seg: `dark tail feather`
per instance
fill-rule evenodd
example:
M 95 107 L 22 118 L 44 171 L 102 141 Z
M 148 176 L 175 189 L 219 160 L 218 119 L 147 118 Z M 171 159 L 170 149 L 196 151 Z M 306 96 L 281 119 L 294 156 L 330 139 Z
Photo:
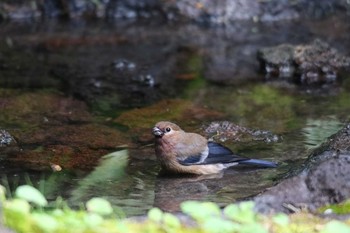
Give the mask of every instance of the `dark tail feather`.
M 239 164 L 246 165 L 256 166 L 260 167 L 271 168 L 275 168 L 277 167 L 277 163 L 269 161 L 257 159 L 248 159 L 250 160 L 239 161 Z

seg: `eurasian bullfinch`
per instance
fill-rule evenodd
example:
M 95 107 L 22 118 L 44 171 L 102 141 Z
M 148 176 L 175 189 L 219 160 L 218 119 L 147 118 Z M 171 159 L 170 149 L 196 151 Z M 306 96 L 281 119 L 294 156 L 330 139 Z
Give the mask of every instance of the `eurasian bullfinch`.
M 268 161 L 243 157 L 236 155 L 228 148 L 215 142 L 209 141 L 201 135 L 194 133 L 188 133 L 184 131 L 176 124 L 166 121 L 161 121 L 156 124 L 152 131 L 155 137 L 155 150 L 156 156 L 160 163 L 163 170 L 170 173 L 178 173 L 197 174 L 197 175 L 218 173 L 227 168 L 239 164 L 250 165 L 267 168 L 273 168 L 278 167 L 276 163 Z

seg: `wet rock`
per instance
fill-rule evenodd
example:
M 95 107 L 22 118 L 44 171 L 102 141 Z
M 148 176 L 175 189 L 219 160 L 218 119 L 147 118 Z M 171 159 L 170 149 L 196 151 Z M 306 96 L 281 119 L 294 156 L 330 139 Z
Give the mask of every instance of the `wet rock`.
M 6 147 L 2 151 L 2 159 L 10 163 L 21 164 L 21 166 L 38 170 L 46 170 L 51 169 L 51 164 L 56 164 L 60 166 L 64 169 L 90 169 L 96 165 L 101 156 L 116 150 L 120 147 L 126 147 L 131 145 L 129 136 L 122 133 L 115 129 L 108 127 L 102 123 L 98 124 L 93 117 L 88 111 L 86 104 L 80 101 L 65 97 L 62 95 L 45 92 L 25 92 L 13 90 L 0 92 L 0 109 L 2 113 L 0 116 L 0 122 L 12 125 L 11 130 L 5 131 L 0 131 L 0 135 L 1 145 L 6 145 L 13 142 L 13 138 L 16 138 L 16 147 Z
M 32 92 L 25 92 L 14 90 L 4 90 L 0 92 L 0 109 L 2 113 L 0 116 L 0 121 L 4 124 L 10 124 L 25 128 L 27 127 L 51 125 L 75 123 L 82 123 L 91 121 L 93 119 L 89 112 L 85 103 L 71 98 L 67 98 L 59 94 L 52 94 L 44 91 Z
M 108 5 L 106 14 L 108 18 L 121 18 L 125 19 L 148 18 L 165 18 L 165 13 L 162 8 L 162 2 L 158 0 L 146 0 L 140 1 L 136 0 L 126 1 L 119 1 L 111 0 Z
M 288 78 L 292 77 L 295 71 L 295 68 L 293 64 L 293 58 L 294 46 L 287 44 L 283 44 L 278 46 L 269 48 L 263 48 L 258 51 L 258 58 L 261 64 L 261 68 L 264 69 L 267 78 L 277 77 L 280 78 Z
M 349 149 L 350 141 L 350 136 L 348 132 L 350 124 L 338 133 L 329 138 L 329 140 L 311 154 L 301 173 L 285 180 L 255 198 L 256 206 L 257 211 L 266 213 L 275 212 L 282 212 L 291 213 L 305 208 L 313 211 L 322 206 L 341 202 L 350 197 L 350 153 Z
M 264 21 L 288 20 L 303 17 L 323 17 L 332 14 L 348 12 L 350 8 L 346 1 L 338 0 L 319 1 L 315 0 L 299 0 L 291 2 L 287 0 L 253 1 L 249 1 L 239 0 L 235 1 L 225 0 L 200 0 L 196 2 L 189 0 L 168 1 L 152 0 L 141 0 L 137 1 L 123 0 L 112 0 L 95 3 L 89 1 L 77 0 L 63 1 L 49 0 L 32 4 L 22 1 L 6 1 L 0 4 L 2 17 L 12 19 L 37 17 L 42 15 L 50 17 L 67 17 L 65 18 L 87 17 L 91 18 L 96 17 L 102 18 L 102 17 L 122 19 L 154 19 L 179 20 L 188 20 L 202 23 L 221 24 L 226 24 L 236 20 L 254 19 Z
M 343 56 L 337 51 L 326 43 L 320 40 L 315 40 L 314 42 L 308 45 L 299 45 L 295 46 L 287 44 L 283 44 L 275 47 L 263 48 L 258 51 L 258 58 L 267 78 L 283 78 L 294 79 L 297 83 L 306 84 L 313 84 L 334 83 L 339 77 L 339 72 L 342 70 L 350 67 L 350 57 Z
M 22 150 L 13 151 L 8 153 L 6 160 L 13 163 L 22 164 L 28 167 L 38 170 L 47 170 L 52 164 L 56 164 L 66 169 L 90 169 L 94 167 L 102 156 L 116 150 L 120 147 L 126 147 L 131 146 L 128 136 L 106 126 L 90 123 L 78 125 L 70 125 L 72 124 L 57 126 L 43 126 L 35 130 L 22 132 L 14 132 Z
M 14 4 L 14 1 L 10 1 L 6 2 L 7 1 L 2 1 L 0 4 L 0 19 L 3 18 L 15 20 L 21 20 L 31 18 L 35 18 L 40 17 L 42 13 L 36 4 L 32 2 L 22 1 L 16 1 Z
M 227 84 L 232 85 L 238 85 L 245 82 L 250 81 L 255 81 L 260 79 L 259 74 L 255 71 L 258 64 L 253 60 L 251 58 L 256 51 L 255 45 L 250 44 L 246 44 L 239 47 L 236 47 L 226 41 L 220 41 L 223 43 L 217 43 L 217 37 L 207 38 L 207 42 L 212 41 L 213 44 L 210 47 L 206 48 L 207 52 L 207 55 L 204 60 L 204 75 L 206 79 L 212 82 L 225 85 Z M 231 29 L 230 34 L 239 29 Z M 222 31 L 217 33 L 223 33 Z
M 174 9 L 174 16 L 168 14 L 168 18 L 173 17 L 180 17 L 192 20 L 192 21 L 212 23 L 218 24 L 227 23 L 233 20 L 242 19 L 250 19 L 259 14 L 259 3 L 254 1 L 247 1 L 241 0 L 237 1 L 223 0 L 225 1 L 215 0 L 201 0 L 194 3 L 189 0 L 181 0 L 174 2 L 169 2 L 164 5 L 168 8 L 166 12 L 169 12 L 168 9 Z
M 92 169 L 98 162 L 102 156 L 116 150 L 120 142 L 116 141 L 112 147 L 98 148 L 89 147 L 83 141 L 80 145 L 79 142 L 53 142 L 51 141 L 42 146 L 28 145 L 22 145 L 22 150 L 8 153 L 6 161 L 28 168 L 36 170 L 50 170 L 53 163 L 65 169 Z M 100 136 L 101 140 L 114 142 L 108 137 Z M 82 133 L 76 136 L 83 136 L 83 133 Z M 53 134 L 52 136 L 57 136 Z
M 285 41 L 291 41 L 291 37 L 294 43 L 300 43 L 301 35 L 306 35 L 310 33 L 305 24 L 298 24 L 298 27 L 294 27 L 292 22 L 285 22 L 278 25 L 276 29 L 272 30 L 271 26 L 263 23 L 259 24 L 249 21 L 243 21 L 238 24 L 234 24 L 227 27 L 218 27 L 203 31 L 192 28 L 182 34 L 188 35 L 192 34 L 202 39 L 195 42 L 201 42 L 203 53 L 203 73 L 205 78 L 212 82 L 225 85 L 238 85 L 243 83 L 260 81 L 264 78 L 257 72 L 259 69 L 259 63 L 256 57 L 257 52 L 261 47 L 273 44 L 279 44 Z M 284 33 L 276 34 L 276 30 Z M 268 30 L 270 32 L 265 34 Z
M 332 159 L 330 159 L 322 163 L 314 169 L 311 169 L 305 181 L 308 188 L 312 193 L 312 202 L 315 207 L 319 207 L 328 204 L 337 203 L 341 202 L 350 197 L 350 154 L 349 153 L 345 154 L 341 154 Z
M 16 143 L 15 139 L 10 135 L 10 133 L 5 130 L 1 130 L 0 128 L 0 147 L 5 147 L 10 145 Z
M 319 40 L 315 40 L 311 45 L 300 45 L 295 47 L 294 56 L 294 60 L 298 68 L 297 71 L 297 75 L 300 76 L 300 82 L 308 84 L 319 83 L 326 83 L 333 82 L 337 79 L 339 74 L 339 70 L 350 67 L 350 57 L 346 57 L 342 55 L 332 48 L 326 43 Z
M 281 139 L 272 133 L 268 131 L 251 129 L 241 126 L 240 126 L 228 121 L 215 121 L 217 122 L 212 122 L 207 126 L 204 127 L 204 130 L 208 138 L 213 138 L 214 140 L 218 140 L 224 142 L 228 140 L 233 141 L 259 141 L 272 142 L 276 142 Z

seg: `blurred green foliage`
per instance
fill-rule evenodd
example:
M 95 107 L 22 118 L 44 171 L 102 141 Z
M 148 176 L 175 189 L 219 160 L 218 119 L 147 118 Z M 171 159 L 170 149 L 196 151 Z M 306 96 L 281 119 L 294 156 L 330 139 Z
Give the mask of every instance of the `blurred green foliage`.
M 93 198 L 86 203 L 86 207 L 76 210 L 71 209 L 66 205 L 60 205 L 48 203 L 45 198 L 39 191 L 32 187 L 26 185 L 24 186 L 19 186 L 16 191 L 16 197 L 12 199 L 5 199 L 4 188 L 0 185 L 0 195 L 3 212 L 3 223 L 8 227 L 18 232 L 63 232 L 85 232 L 89 233 L 100 232 L 120 232 L 124 233 L 135 232 L 146 232 L 150 233 L 167 232 L 171 233 L 175 232 L 204 233 L 228 233 L 232 232 L 243 233 L 253 232 L 257 233 L 280 232 L 286 233 L 299 232 L 331 233 L 336 232 L 341 233 L 350 232 L 350 221 L 344 221 L 332 220 L 320 218 L 309 213 L 303 212 L 292 215 L 288 215 L 280 213 L 273 215 L 265 216 L 254 212 L 254 202 L 244 202 L 229 205 L 222 210 L 216 203 L 207 202 L 187 201 L 181 204 L 181 209 L 184 214 L 176 215 L 164 212 L 157 208 L 150 209 L 146 218 L 141 221 L 137 221 L 134 219 L 121 219 L 115 218 L 114 211 L 110 204 L 107 200 L 100 198 Z

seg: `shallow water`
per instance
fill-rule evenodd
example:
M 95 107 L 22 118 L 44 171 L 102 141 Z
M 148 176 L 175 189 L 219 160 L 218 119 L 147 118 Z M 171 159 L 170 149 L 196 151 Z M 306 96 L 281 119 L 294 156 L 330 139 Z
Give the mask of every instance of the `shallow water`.
M 224 206 L 234 201 L 245 199 L 257 194 L 276 183 L 296 168 L 300 167 L 310 151 L 343 126 L 349 120 L 350 100 L 350 86 L 348 73 L 338 83 L 312 87 L 301 87 L 286 81 L 267 80 L 257 72 L 258 66 L 255 56 L 257 47 L 282 43 L 293 43 L 308 42 L 317 37 L 322 38 L 349 56 L 349 48 L 345 42 L 350 36 L 342 30 L 350 27 L 339 19 L 334 18 L 324 22 L 324 30 L 315 27 L 320 22 L 305 22 L 301 25 L 291 22 L 278 25 L 243 24 L 225 28 L 203 28 L 198 26 L 113 24 L 103 23 L 88 24 L 82 22 L 38 24 L 0 25 L 1 43 L 0 60 L 4 62 L 0 72 L 1 96 L 0 107 L 11 112 L 0 117 L 0 128 L 15 134 L 21 150 L 1 151 L 1 183 L 13 191 L 19 184 L 30 183 L 37 187 L 52 201 L 61 196 L 74 206 L 95 196 L 103 196 L 129 216 L 143 214 L 154 205 L 169 211 L 177 211 L 179 203 L 185 200 L 197 200 L 214 201 Z M 158 175 L 159 167 L 155 159 L 149 130 L 156 121 L 164 118 L 178 122 L 185 130 L 200 132 L 203 125 L 214 120 L 227 120 L 251 129 L 269 130 L 281 139 L 277 142 L 252 141 L 248 142 L 227 141 L 224 143 L 238 153 L 248 157 L 272 160 L 281 164 L 275 169 L 232 168 L 222 174 L 196 177 L 166 177 Z M 76 127 L 72 134 L 79 133 L 79 127 L 88 123 L 96 128 L 84 128 L 83 135 L 90 135 L 103 127 L 118 133 L 118 138 L 105 136 L 121 148 L 97 140 L 96 135 L 82 139 L 71 137 L 65 127 Z M 89 156 L 58 172 L 50 171 L 48 161 L 58 161 L 66 153 L 79 158 Z M 103 149 L 105 154 L 128 147 L 128 161 L 125 165 L 117 155 L 109 162 L 95 164 L 88 160 L 98 160 Z M 7 101 L 13 101 L 21 110 L 6 108 Z M 79 112 L 66 116 L 65 109 L 71 106 Z M 55 131 L 62 130 L 63 138 L 48 137 Z M 48 112 L 39 107 L 58 103 Z M 159 102 L 166 100 L 176 100 L 167 104 L 165 109 Z M 30 132 L 23 137 L 28 141 L 22 141 L 20 132 Z M 140 112 L 133 113 L 134 108 L 140 108 Z M 81 106 L 80 102 L 88 104 L 86 108 Z M 45 122 L 49 122 L 47 128 L 42 128 Z M 31 141 L 31 132 L 36 132 Z M 23 158 L 16 155 L 24 152 Z M 36 127 L 44 131 L 35 131 Z M 66 131 L 68 139 L 64 140 Z M 40 152 L 37 158 L 35 152 Z

